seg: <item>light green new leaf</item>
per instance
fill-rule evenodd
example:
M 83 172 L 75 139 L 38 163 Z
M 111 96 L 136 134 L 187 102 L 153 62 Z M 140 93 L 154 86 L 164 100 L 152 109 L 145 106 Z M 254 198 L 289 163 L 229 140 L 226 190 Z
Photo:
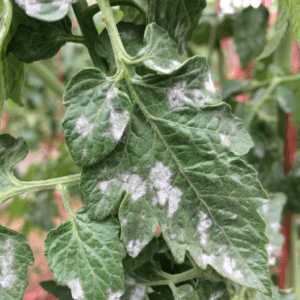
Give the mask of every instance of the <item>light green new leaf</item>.
M 193 30 L 197 27 L 199 19 L 201 15 L 202 11 L 206 5 L 206 0 L 163 0 L 161 1 L 148 1 L 149 8 L 148 17 L 148 23 L 154 22 L 161 27 L 167 30 L 168 34 L 177 42 L 179 50 L 184 51 L 187 42 L 191 37 Z
M 269 13 L 267 9 L 264 5 L 260 5 L 257 9 L 250 6 L 243 10 L 237 17 L 235 21 L 234 28 L 234 42 L 236 46 L 236 50 L 239 56 L 242 67 L 245 68 L 251 60 L 257 56 L 263 49 L 265 44 L 266 36 L 266 30 Z
M 28 152 L 28 148 L 26 143 L 23 138 L 18 138 L 16 139 L 8 134 L 2 134 L 0 137 L 0 201 L 2 200 L 1 197 L 6 191 L 15 187 L 15 185 L 12 179 L 13 175 L 12 170 L 15 164 L 22 160 L 27 156 Z
M 144 31 L 144 25 L 135 25 L 131 23 L 121 22 L 117 26 L 124 46 L 128 54 L 140 60 L 140 63 L 137 63 L 136 66 L 141 64 L 152 70 L 167 74 L 171 73 L 174 69 L 180 65 L 181 60 L 177 52 L 175 42 L 169 37 L 168 32 L 154 23 L 148 25 Z M 99 36 L 96 43 L 96 50 L 98 54 L 108 60 L 111 68 L 115 67 L 115 61 L 111 44 L 106 28 Z
M 138 285 L 134 279 L 127 275 L 126 277 L 125 275 L 125 291 L 124 295 L 119 299 L 123 300 L 149 300 L 147 293 L 147 286 L 143 285 Z
M 22 300 L 24 292 L 28 284 L 27 275 L 27 267 L 35 262 L 34 261 L 33 254 L 24 236 L 18 232 L 4 226 L 0 225 L 0 300 Z M 1 144 L 0 147 L 1 150 Z
M 279 14 L 272 28 L 274 30 L 273 31 L 270 38 L 264 48 L 262 52 L 257 58 L 259 60 L 263 59 L 271 55 L 278 47 L 283 38 L 286 33 L 289 23 L 289 13 L 285 4 L 284 0 L 283 0 L 281 1 L 280 2 L 280 7 Z
M 105 156 L 113 149 L 121 138 L 130 118 L 129 112 L 131 111 L 131 102 L 128 96 L 114 85 L 114 81 L 105 75 L 98 69 L 91 68 L 79 71 L 71 80 L 68 85 L 63 97 L 63 104 L 69 107 L 62 123 L 65 133 L 65 139 L 72 157 L 77 165 L 82 166 L 92 165 Z
M 66 221 L 60 224 L 57 228 L 50 231 L 45 240 L 44 253 L 50 268 L 57 282 L 68 285 L 72 292 L 72 297 L 76 300 L 99 300 L 118 299 L 123 295 L 124 289 L 124 280 L 122 264 L 122 259 L 125 255 L 124 249 L 119 237 L 119 225 L 116 219 L 111 218 L 101 222 L 94 222 L 89 219 L 87 215 L 81 214 L 82 215 L 72 216 L 70 221 Z
M 175 300 L 182 300 L 180 299 L 187 300 L 196 300 L 197 298 L 196 292 L 190 284 L 186 284 L 179 287 L 176 287 L 172 288 L 173 295 Z
M 66 16 L 67 13 L 71 4 L 76 2 L 78 0 L 37 0 L 33 1 L 21 0 L 15 0 L 16 4 L 17 4 L 25 11 L 27 15 L 40 20 L 53 22 L 61 19 Z
M 276 87 L 276 90 L 275 90 L 278 102 L 281 108 L 284 112 L 289 113 L 296 111 L 299 107 L 300 109 L 300 102 L 297 97 L 295 93 L 291 90 L 285 87 L 285 86 L 280 85 Z
M 281 221 L 283 209 L 285 204 L 287 200 L 287 196 L 282 193 L 276 193 L 274 194 L 270 194 L 270 201 L 259 208 L 259 211 L 264 219 L 267 225 L 266 234 L 269 239 L 269 243 L 266 247 L 269 255 L 269 265 L 276 265 L 276 258 L 274 255 L 275 253 L 280 251 L 284 238 L 280 232 L 281 228 Z
M 202 277 L 198 279 L 196 287 L 196 289 L 200 300 L 210 300 L 212 299 L 217 300 L 230 300 L 230 297 L 226 287 L 226 284 L 223 282 L 213 282 L 206 278 Z
M 286 5 L 289 11 L 291 24 L 295 40 L 297 43 L 299 47 L 300 45 L 300 21 L 299 16 L 300 6 L 300 2 L 297 0 L 285 0 Z
M 213 83 L 204 58 L 194 57 L 183 64 L 168 75 L 150 75 L 140 78 L 132 78 L 130 83 L 123 83 L 123 89 L 129 89 L 134 105 L 129 123 L 123 137 L 113 151 L 97 164 L 83 169 L 81 180 L 81 186 L 87 206 L 91 203 L 101 207 L 101 200 L 111 184 L 120 183 L 122 191 L 126 191 L 126 195 L 120 206 L 119 215 L 122 231 L 121 237 L 125 244 L 129 255 L 136 257 L 152 238 L 159 222 L 164 237 L 172 252 L 176 262 L 180 263 L 184 261 L 186 251 L 189 251 L 196 263 L 204 269 L 209 263 L 218 273 L 243 285 L 255 288 L 267 294 L 271 291 L 267 265 L 268 258 L 265 246 L 267 239 L 264 233 L 265 225 L 256 208 L 266 202 L 267 196 L 257 179 L 256 172 L 235 155 L 244 155 L 252 146 L 252 142 L 239 119 L 233 116 L 228 105 L 220 102 L 220 95 Z

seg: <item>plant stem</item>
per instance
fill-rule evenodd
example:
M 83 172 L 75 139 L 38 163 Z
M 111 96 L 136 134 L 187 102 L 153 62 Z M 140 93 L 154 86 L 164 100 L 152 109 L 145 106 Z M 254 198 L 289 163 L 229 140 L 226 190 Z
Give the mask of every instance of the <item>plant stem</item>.
M 73 217 L 75 214 L 73 209 L 70 203 L 70 199 L 67 185 L 63 184 L 64 185 L 60 184 L 56 186 L 56 188 L 60 193 L 62 197 L 63 203 L 67 212 L 69 216 L 69 218 Z
M 108 69 L 108 67 L 105 61 L 98 55 L 97 55 L 96 51 L 94 47 L 95 41 L 98 35 L 98 33 L 92 18 L 90 19 L 83 18 L 82 14 L 84 9 L 88 7 L 86 0 L 80 0 L 72 5 L 74 12 L 81 30 L 87 41 L 87 45 L 86 46 L 88 50 L 94 66 L 100 69 L 104 72 L 107 73 Z
M 300 286 L 299 284 L 300 282 L 299 263 L 297 255 L 298 253 L 297 249 L 298 237 L 298 233 L 296 219 L 296 214 L 292 214 L 291 223 L 291 258 L 292 276 L 293 288 L 296 295 L 296 299 L 300 299 Z
M 0 205 L 2 204 L 9 199 L 20 194 L 22 194 L 26 192 L 34 192 L 42 190 L 53 189 L 55 189 L 57 185 L 62 184 L 66 186 L 71 186 L 79 183 L 81 174 L 74 174 L 76 175 L 71 175 L 52 179 L 37 181 L 28 181 L 30 182 L 21 181 L 15 178 L 14 183 L 15 187 L 10 189 L 9 190 L 5 192 L 0 194 Z
M 50 69 L 40 62 L 33 62 L 35 63 L 28 64 L 27 67 L 29 71 L 30 71 L 40 78 L 44 83 L 46 85 L 50 88 L 61 98 L 62 98 L 64 92 L 66 87 L 63 83 L 59 82 L 56 77 L 51 71 Z

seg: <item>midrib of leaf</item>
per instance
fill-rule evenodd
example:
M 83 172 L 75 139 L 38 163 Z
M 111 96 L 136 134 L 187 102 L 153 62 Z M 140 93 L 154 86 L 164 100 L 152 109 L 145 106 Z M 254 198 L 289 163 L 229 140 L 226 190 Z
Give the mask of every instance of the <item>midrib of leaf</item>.
M 153 121 L 160 119 L 155 117 L 150 114 L 144 104 L 140 100 L 135 91 L 133 85 L 132 87 L 132 82 L 129 75 L 125 77 L 128 86 L 134 103 L 136 103 L 140 108 L 144 116 L 150 124 L 153 129 L 154 133 L 157 134 L 174 161 L 175 161 L 178 168 L 183 176 L 195 193 L 200 202 L 204 205 L 212 219 L 215 225 L 216 225 L 220 228 L 227 240 L 229 244 L 233 246 L 237 254 L 244 263 L 255 277 L 261 282 L 262 286 L 264 286 L 263 282 L 259 278 L 253 271 L 247 262 L 241 255 L 237 248 L 231 241 L 224 230 L 223 227 L 218 224 L 213 216 L 207 203 L 204 201 L 196 188 L 185 173 L 185 168 L 180 162 L 177 158 L 175 154 L 170 148 L 159 129 Z M 150 171 L 147 177 L 148 182 Z M 182 124 L 174 123 L 180 126 Z M 153 147 L 155 143 L 155 139 L 154 138 Z M 165 122 L 169 121 L 161 119 Z

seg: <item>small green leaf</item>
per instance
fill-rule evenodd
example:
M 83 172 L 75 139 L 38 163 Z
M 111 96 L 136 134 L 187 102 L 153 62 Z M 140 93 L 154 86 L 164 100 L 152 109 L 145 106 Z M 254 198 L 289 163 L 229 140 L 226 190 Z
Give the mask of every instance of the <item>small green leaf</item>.
M 70 221 L 66 221 L 60 224 L 57 228 L 50 231 L 45 240 L 44 253 L 50 268 L 57 282 L 65 284 L 71 289 L 73 298 L 77 300 L 81 299 L 88 300 L 96 300 L 118 299 L 123 295 L 124 289 L 122 259 L 125 255 L 124 249 L 119 237 L 119 225 L 116 219 L 111 218 L 101 222 L 94 222 L 89 219 L 87 215 L 81 214 L 82 215 L 72 216 Z
M 147 286 L 138 284 L 136 284 L 136 282 L 134 279 L 127 275 L 126 277 L 125 275 L 125 291 L 124 295 L 119 299 L 124 300 L 149 300 L 147 293 Z
M 27 274 L 27 267 L 33 264 L 34 260 L 32 252 L 24 236 L 18 232 L 10 229 L 0 224 L 0 300 L 22 300 L 25 289 L 28 285 Z
M 278 47 L 283 38 L 286 33 L 289 23 L 289 13 L 285 4 L 284 0 L 280 1 L 280 7 L 279 14 L 273 26 L 272 27 L 273 31 L 269 39 L 262 52 L 257 58 L 259 60 L 263 59 L 271 55 Z
M 37 0 L 33 1 L 15 0 L 16 3 L 25 11 L 27 15 L 40 20 L 53 22 L 62 19 L 66 15 L 71 4 L 76 2 L 78 0 Z
M 213 282 L 206 278 L 202 277 L 198 279 L 196 289 L 200 300 L 210 300 L 212 299 L 217 300 L 230 300 L 230 297 L 226 287 L 226 284 L 223 282 Z
M 244 88 L 248 86 L 249 85 L 249 81 L 237 80 L 227 80 L 223 83 L 222 90 L 222 97 L 223 101 L 226 101 L 230 96 L 240 94 Z
M 168 74 L 170 73 L 181 64 L 181 60 L 177 52 L 175 42 L 169 37 L 168 32 L 154 23 L 148 25 L 145 30 L 143 25 L 135 25 L 131 23 L 121 22 L 117 26 L 125 48 L 129 55 L 135 57 L 135 59 L 140 60 L 140 63 L 135 64 L 134 66 L 143 65 L 150 69 L 161 73 Z M 106 28 L 99 36 L 96 43 L 96 50 L 98 54 L 108 60 L 108 61 L 112 70 L 115 66 L 115 61 L 111 44 Z
M 300 103 L 296 95 L 293 91 L 283 86 L 280 85 L 276 87 L 276 94 L 278 102 L 280 106 L 284 112 L 289 113 L 296 111 L 300 106 Z
M 173 295 L 175 300 L 182 300 L 180 299 L 189 300 L 193 300 L 197 299 L 196 291 L 193 288 L 190 284 L 186 284 L 179 287 L 176 287 L 172 288 Z M 217 298 L 215 299 L 217 300 Z
M 266 232 L 267 237 L 269 238 L 269 242 L 266 247 L 269 255 L 269 265 L 276 265 L 276 258 L 274 255 L 275 253 L 280 251 L 284 238 L 282 234 L 280 233 L 281 229 L 281 220 L 284 206 L 287 200 L 286 194 L 280 193 L 276 193 L 274 194 L 270 194 L 270 201 L 259 208 L 259 211 L 264 219 L 267 225 Z
M 263 49 L 265 44 L 266 36 L 266 30 L 269 13 L 267 9 L 264 5 L 260 5 L 257 9 L 250 6 L 243 10 L 237 17 L 235 21 L 234 30 L 234 41 L 236 46 L 236 50 L 238 54 L 243 68 L 245 68 L 251 60 L 257 56 Z
M 57 282 L 53 281 L 42 281 L 44 282 L 40 282 L 40 284 L 43 288 L 44 289 L 55 296 L 57 298 L 60 300 L 73 300 L 72 294 L 70 288 L 67 286 L 58 284 Z
M 154 22 L 158 25 L 166 30 L 169 34 L 177 43 L 180 51 L 185 51 L 187 41 L 191 38 L 193 30 L 196 28 L 203 9 L 205 8 L 206 4 L 206 0 L 163 0 L 159 1 L 148 1 L 149 6 L 148 19 L 148 23 Z
M 70 19 L 67 15 L 63 20 L 56 22 L 44 22 L 31 18 L 24 24 L 20 24 L 8 47 L 8 51 L 13 53 L 19 60 L 28 63 L 35 61 L 48 59 L 56 55 L 62 46 L 65 45 L 69 38 L 72 24 Z M 63 27 L 62 21 L 65 25 Z
M 298 0 L 285 0 L 286 5 L 289 11 L 291 24 L 295 40 L 297 43 L 299 47 L 300 45 L 300 20 L 299 18 L 300 4 Z
M 112 80 L 101 72 L 99 69 L 87 68 L 77 73 L 71 80 L 68 85 L 63 97 L 63 102 L 68 108 L 62 124 L 65 131 L 65 139 L 75 163 L 80 166 L 92 165 L 112 151 L 121 138 L 129 120 L 129 111 L 131 111 L 131 102 L 126 93 L 119 90 Z

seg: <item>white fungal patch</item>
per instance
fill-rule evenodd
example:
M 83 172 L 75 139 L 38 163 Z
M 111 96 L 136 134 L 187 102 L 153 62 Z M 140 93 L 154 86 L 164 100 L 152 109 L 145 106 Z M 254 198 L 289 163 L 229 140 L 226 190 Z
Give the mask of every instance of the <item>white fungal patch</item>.
M 76 122 L 75 130 L 76 132 L 84 137 L 85 137 L 89 136 L 92 132 L 94 128 L 94 124 L 90 122 L 89 121 L 86 117 L 80 117 Z
M 146 293 L 147 289 L 146 286 L 140 285 L 136 287 L 132 293 L 130 297 L 130 300 L 140 300 L 144 299 L 145 295 L 146 297 Z
M 223 295 L 223 291 L 219 291 L 214 293 L 210 296 L 209 300 L 214 300 L 221 299 L 219 298 Z
M 11 248 L 11 244 L 9 240 L 6 240 L 5 245 L 6 250 L 7 248 L 7 253 L 4 253 L 6 254 L 0 256 L 0 268 L 1 272 L 0 279 L 0 284 L 4 289 L 9 288 L 10 288 L 14 285 L 17 278 L 13 270 L 14 258 L 13 254 L 10 252 Z
M 215 260 L 215 256 L 213 255 L 201 254 L 199 258 L 199 260 L 201 260 L 204 264 L 208 264 L 212 265 L 213 264 Z
M 128 221 L 127 219 L 123 219 L 122 221 L 122 225 L 126 225 Z
M 125 129 L 130 118 L 130 115 L 128 111 L 126 110 L 121 113 L 119 113 L 114 109 L 112 105 L 110 107 L 110 120 L 111 130 L 110 130 L 112 137 L 115 141 L 119 141 L 122 136 Z
M 119 300 L 124 293 L 123 292 L 123 291 L 112 292 L 112 291 L 110 288 L 108 291 L 109 295 L 108 300 Z
M 146 183 L 142 181 L 141 177 L 135 174 L 131 175 L 127 174 L 121 174 L 119 176 L 123 183 L 122 187 L 133 195 L 131 195 L 131 200 L 135 202 L 136 201 L 140 198 L 146 194 Z
M 98 186 L 101 191 L 103 194 L 106 193 L 107 190 L 111 183 L 112 184 L 113 182 L 117 182 L 116 181 L 115 179 L 111 179 L 113 180 L 103 181 L 99 182 L 99 185 Z
M 200 236 L 200 242 L 203 247 L 207 242 L 209 236 L 207 232 L 207 231 L 213 224 L 212 220 L 203 212 L 200 212 L 198 216 L 199 216 L 199 222 L 197 226 L 197 231 L 199 232 Z
M 230 147 L 230 142 L 228 136 L 224 135 L 225 134 L 220 134 L 221 144 L 221 145 L 224 150 L 228 150 Z
M 80 282 L 79 278 L 76 279 L 71 281 L 67 284 L 70 289 L 71 289 L 72 297 L 73 298 L 76 300 L 81 300 L 85 298 L 85 296 L 81 285 Z
M 111 100 L 117 97 L 118 90 L 115 88 L 112 90 L 107 91 L 106 96 L 107 99 L 110 100 Z
M 175 234 L 171 234 L 170 236 L 170 239 L 173 240 L 177 237 L 177 234 L 173 233 Z
M 148 243 L 147 241 L 141 241 L 138 239 L 134 240 L 131 240 L 127 243 L 126 248 L 128 253 L 131 257 L 135 258 L 140 252 Z
M 231 216 L 230 219 L 232 219 L 232 220 L 237 218 L 237 214 L 235 214 Z
M 207 73 L 207 75 L 204 82 L 204 88 L 208 91 L 215 94 L 216 90 L 215 86 L 212 80 L 211 73 L 209 70 Z
M 164 166 L 160 161 L 151 169 L 150 176 L 151 188 L 157 190 L 157 196 L 153 198 L 153 204 L 159 203 L 161 206 L 165 206 L 168 200 L 168 210 L 167 217 L 172 217 L 179 208 L 180 202 L 181 202 L 183 193 L 178 187 L 174 187 L 170 184 L 171 178 L 173 174 L 169 168 Z
M 26 14 L 33 17 L 38 14 L 42 11 L 42 3 L 41 5 L 40 1 L 34 0 L 16 0 L 16 2 L 24 11 L 25 9 Z
M 225 254 L 223 256 L 223 268 L 226 273 L 230 276 L 234 278 L 235 280 L 239 280 L 244 278 L 244 277 L 240 270 L 235 270 L 236 268 L 236 264 L 235 260 L 230 258 Z
M 175 85 L 175 86 L 168 94 L 168 99 L 170 108 L 181 107 L 185 104 L 183 103 L 192 103 L 194 102 L 185 95 L 185 90 L 187 85 L 186 82 L 179 82 L 179 83 Z

